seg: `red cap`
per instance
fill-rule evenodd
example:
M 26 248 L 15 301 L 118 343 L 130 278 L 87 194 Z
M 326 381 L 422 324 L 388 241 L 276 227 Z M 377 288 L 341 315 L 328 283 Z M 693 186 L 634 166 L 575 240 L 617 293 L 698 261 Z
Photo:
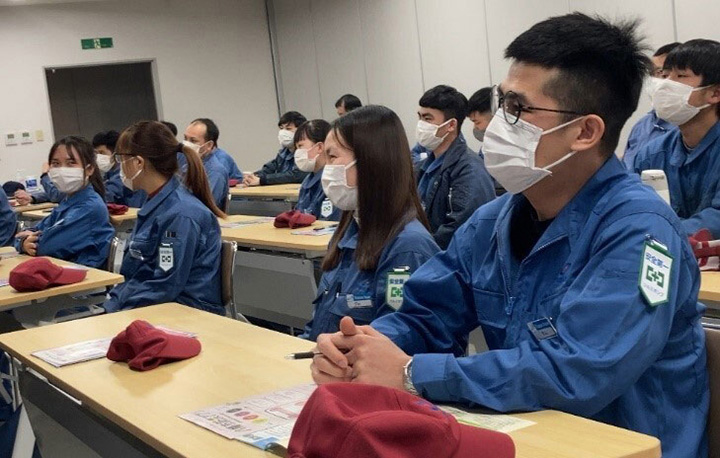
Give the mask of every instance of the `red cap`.
M 12 269 L 9 275 L 9 284 L 15 289 L 20 292 L 39 291 L 55 285 L 65 285 L 79 282 L 86 278 L 87 273 L 87 269 L 72 267 L 63 267 L 55 264 L 48 259 L 43 257 L 36 257 L 23 262 Z
M 274 225 L 277 228 L 283 228 L 288 227 L 292 229 L 298 227 L 306 227 L 311 225 L 316 221 L 316 217 L 314 215 L 301 212 L 298 210 L 294 210 L 286 212 L 280 214 L 275 218 Z
M 367 458 L 411 458 L 421 457 L 444 458 L 511 458 L 515 456 L 514 442 L 508 435 L 475 427 L 459 424 L 456 419 L 428 401 L 400 390 L 378 386 L 350 383 L 334 383 L 320 386 L 307 401 L 294 426 L 288 449 L 288 458 L 316 458 L 340 456 L 348 458 L 358 457 Z
M 241 183 L 241 180 L 235 179 L 229 179 L 228 183 L 229 187 L 234 187 Z
M 112 203 L 108 203 L 107 206 L 108 211 L 110 215 L 122 215 L 126 213 L 127 213 L 129 207 L 126 205 Z
M 143 320 L 134 320 L 125 330 L 120 332 L 111 342 L 107 355 L 108 359 L 115 361 L 127 361 L 131 368 L 140 371 L 152 370 L 162 364 L 194 357 L 200 353 L 201 345 L 197 339 L 168 333 L 155 327 Z

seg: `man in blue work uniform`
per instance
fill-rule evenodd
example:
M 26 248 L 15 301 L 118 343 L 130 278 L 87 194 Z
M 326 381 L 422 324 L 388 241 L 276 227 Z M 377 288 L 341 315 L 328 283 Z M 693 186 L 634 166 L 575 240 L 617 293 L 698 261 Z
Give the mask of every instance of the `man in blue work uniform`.
M 278 123 L 278 138 L 281 148 L 276 157 L 272 160 L 263 165 L 261 169 L 251 174 L 246 175 L 243 182 L 247 186 L 260 186 L 290 183 L 302 183 L 308 173 L 300 171 L 294 161 L 294 133 L 300 125 L 307 121 L 306 117 L 295 111 L 290 111 L 282 115 Z
M 0 191 L 0 246 L 5 246 L 12 245 L 14 236 L 17 228 L 17 218 L 15 213 L 10 206 L 6 195 L 4 191 Z
M 428 157 L 416 165 L 418 193 L 429 222 L 431 234 L 441 249 L 446 249 L 454 233 L 472 214 L 480 206 L 494 199 L 495 195 L 492 179 L 485 168 L 483 159 L 468 148 L 465 139 L 459 134 L 463 121 L 467 114 L 467 99 L 454 88 L 444 85 L 439 85 L 425 92 L 419 101 L 417 135 L 418 144 L 428 151 Z
M 194 149 L 201 157 L 207 176 L 210 187 L 215 203 L 219 209 L 224 210 L 226 207 L 229 191 L 229 173 L 227 168 L 220 160 L 218 153 L 217 142 L 219 135 L 219 130 L 213 121 L 207 118 L 198 118 L 189 124 L 184 134 L 184 143 Z M 178 161 L 180 169 L 184 174 L 187 167 L 186 159 L 184 154 L 178 154 Z
M 681 220 L 687 235 L 691 235 L 703 228 L 710 230 L 714 238 L 720 237 L 720 44 L 713 40 L 689 40 L 668 53 L 664 68 L 668 78 L 656 83 L 653 95 L 653 105 L 660 117 L 678 126 L 678 129 L 650 143 L 638 152 L 633 169 L 638 173 L 650 169 L 662 169 L 667 177 L 671 205 Z
M 635 123 L 628 138 L 625 151 L 623 157 L 623 162 L 628 169 L 632 170 L 635 158 L 639 149 L 643 147 L 653 140 L 676 128 L 674 125 L 658 117 L 656 111 L 653 109 Z M 681 44 L 676 42 L 659 47 L 651 59 L 653 66 L 651 73 L 651 78 L 648 82 L 651 94 L 654 83 L 661 79 L 665 79 L 667 76 L 663 69 L 664 63 L 668 53 Z
M 665 458 L 707 458 L 706 420 L 709 402 L 704 334 L 699 320 L 705 308 L 697 302 L 700 276 L 680 221 L 658 195 L 626 170 L 614 154 L 623 125 L 635 109 L 649 64 L 635 35 L 636 23 L 613 24 L 577 13 L 541 21 L 513 41 L 504 54 L 513 62 L 497 93 L 498 109 L 486 132 L 484 147 L 487 168 L 509 193 L 480 208 L 456 233 L 448 249 L 424 264 L 405 284 L 403 305 L 397 313 L 376 319 L 371 326 L 357 327 L 348 316 L 342 319 L 339 333 L 321 335 L 311 369 L 316 382 L 349 381 L 386 385 L 415 392 L 432 401 L 486 406 L 501 411 L 556 409 L 659 437 Z M 464 357 L 469 331 L 480 325 L 491 350 Z

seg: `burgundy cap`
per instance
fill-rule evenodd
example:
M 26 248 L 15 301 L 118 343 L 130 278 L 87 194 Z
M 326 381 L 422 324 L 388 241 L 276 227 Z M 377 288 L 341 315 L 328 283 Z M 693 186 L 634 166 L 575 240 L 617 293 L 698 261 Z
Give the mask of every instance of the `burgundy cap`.
M 131 368 L 140 371 L 152 370 L 162 364 L 190 358 L 199 354 L 201 350 L 201 343 L 195 338 L 172 334 L 156 328 L 144 320 L 134 320 L 126 329 L 122 331 L 112 340 L 106 358 L 116 361 L 127 361 Z
M 455 418 L 428 401 L 403 391 L 378 386 L 352 383 L 337 383 L 319 386 L 309 399 L 296 421 L 289 444 L 288 458 L 315 458 L 340 456 L 348 458 L 412 458 L 421 457 L 444 458 L 511 458 L 515 456 L 514 442 L 508 435 L 475 427 L 459 424 Z
M 298 227 L 306 227 L 311 225 L 316 221 L 316 217 L 311 214 L 301 212 L 298 210 L 294 210 L 286 212 L 280 214 L 275 218 L 274 225 L 277 228 L 283 228 L 288 227 L 292 229 Z
M 63 267 L 53 263 L 49 259 L 42 257 L 36 257 L 23 262 L 12 269 L 9 275 L 9 282 L 12 287 L 20 292 L 38 291 L 43 290 L 51 286 L 72 284 L 82 281 L 87 276 L 87 269 L 72 267 Z
M 107 203 L 107 207 L 109 214 L 114 215 L 122 215 L 126 213 L 127 213 L 129 207 L 126 205 L 111 203 Z

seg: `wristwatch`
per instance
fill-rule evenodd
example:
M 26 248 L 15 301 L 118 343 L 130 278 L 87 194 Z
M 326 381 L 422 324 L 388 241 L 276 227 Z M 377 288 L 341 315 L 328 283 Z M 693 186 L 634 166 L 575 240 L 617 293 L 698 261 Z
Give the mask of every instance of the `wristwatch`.
M 419 397 L 419 393 L 413 384 L 412 379 L 412 367 L 413 357 L 404 365 L 403 372 L 403 381 L 404 389 L 410 393 Z

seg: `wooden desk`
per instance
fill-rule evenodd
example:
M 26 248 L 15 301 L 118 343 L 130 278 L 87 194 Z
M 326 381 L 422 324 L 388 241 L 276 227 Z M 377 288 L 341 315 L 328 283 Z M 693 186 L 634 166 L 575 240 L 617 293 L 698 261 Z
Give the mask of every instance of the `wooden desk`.
M 55 314 L 59 310 L 77 305 L 87 305 L 79 300 L 69 299 L 69 296 L 94 291 L 123 282 L 125 278 L 121 275 L 91 268 L 83 281 L 74 284 L 52 287 L 45 290 L 33 292 L 18 292 L 10 286 L 0 287 L 0 311 L 12 310 L 17 320 L 28 326 L 35 325 L 40 321 L 49 321 Z M 15 249 L 0 251 L 0 278 L 8 279 L 11 269 L 32 257 L 25 255 L 19 255 L 8 258 L 4 256 L 15 254 Z M 48 258 L 58 265 L 73 265 L 72 263 L 52 258 Z
M 281 324 L 293 328 L 303 328 L 312 316 L 313 307 L 312 302 L 317 294 L 317 280 L 319 276 L 319 259 L 325 255 L 331 235 L 312 236 L 291 234 L 296 230 L 304 230 L 338 224 L 334 222 L 318 221 L 312 227 L 299 229 L 275 228 L 272 222 L 253 224 L 236 228 L 221 228 L 223 240 L 237 243 L 240 249 L 235 255 L 233 277 L 233 288 L 236 307 L 241 314 Z M 258 216 L 232 215 L 220 223 L 258 220 Z
M 704 303 L 707 307 L 706 315 L 720 318 L 720 272 L 701 272 L 701 283 L 699 293 L 699 300 Z
M 310 382 L 309 361 L 288 361 L 283 358 L 287 353 L 312 349 L 312 343 L 176 304 L 166 304 L 1 335 L 0 346 L 23 364 L 47 378 L 49 382 L 80 401 L 83 406 L 78 406 L 61 395 L 54 395 L 68 404 L 68 410 L 58 406 L 55 410 L 67 415 L 60 423 L 69 429 L 77 426 L 83 415 L 95 416 L 114 427 L 116 436 L 126 433 L 139 439 L 154 451 L 170 457 L 267 457 L 272 455 L 237 441 L 229 440 L 179 418 L 179 414 L 276 390 Z M 559 412 L 545 411 L 515 415 L 538 423 L 512 433 L 519 458 L 656 458 L 660 456 L 659 441 L 654 438 Z M 111 336 L 123 329 L 136 318 L 178 329 L 197 332 L 204 349 L 196 358 L 163 366 L 148 372 L 133 372 L 124 364 L 103 359 L 60 368 L 55 368 L 31 356 L 31 352 L 86 340 Z M 21 383 L 25 402 L 32 404 L 43 398 L 30 390 L 43 382 Z M 102 447 L 117 446 L 108 439 L 95 450 L 104 456 Z M 21 380 L 32 376 L 28 371 L 21 371 Z M 122 450 L 114 448 L 114 456 L 122 456 Z M 84 430 L 85 436 L 94 437 L 93 431 Z
M 237 228 L 221 228 L 222 239 L 235 242 L 244 247 L 301 254 L 308 258 L 324 257 L 328 244 L 332 235 L 328 234 L 319 236 L 299 235 L 294 235 L 290 232 L 337 225 L 337 222 L 327 221 L 316 221 L 311 227 L 291 229 L 287 228 L 275 228 L 272 222 L 253 224 Z M 259 217 L 248 215 L 231 215 L 225 220 L 219 220 L 221 225 L 227 222 L 242 222 L 251 221 Z
M 250 187 L 240 187 L 230 188 L 229 192 L 230 196 L 229 209 L 229 214 L 243 214 L 263 216 L 275 216 L 285 211 L 291 210 L 299 197 L 300 184 L 283 184 L 279 185 L 274 185 Z
M 116 229 L 128 224 L 133 225 L 137 219 L 139 208 L 132 208 L 131 206 L 125 214 L 121 215 L 109 215 L 111 224 L 116 227 Z M 46 209 L 38 209 L 24 212 L 24 216 L 30 219 L 40 220 L 48 216 L 51 212 Z
M 262 199 L 293 199 L 297 201 L 301 185 L 296 183 L 292 184 L 285 184 L 261 186 L 249 187 L 243 187 L 239 186 L 228 189 L 231 196 L 236 197 Z
M 30 212 L 38 211 L 46 209 L 51 209 L 57 206 L 57 204 L 48 202 L 47 203 L 31 204 L 22 206 L 18 206 L 12 207 L 15 212 L 19 214 L 23 214 Z

